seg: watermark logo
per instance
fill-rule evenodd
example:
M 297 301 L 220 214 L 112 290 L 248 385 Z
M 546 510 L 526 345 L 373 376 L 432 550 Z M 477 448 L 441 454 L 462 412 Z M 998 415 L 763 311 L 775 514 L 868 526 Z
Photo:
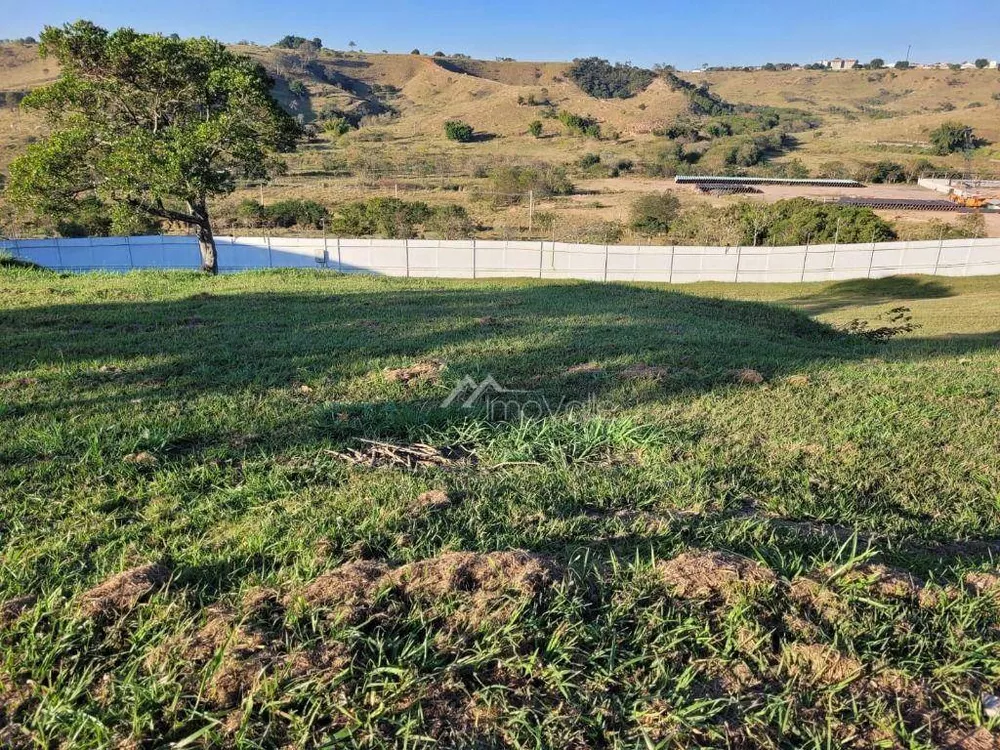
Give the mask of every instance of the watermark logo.
M 593 396 L 584 402 L 563 397 L 554 402 L 539 391 L 511 389 L 503 386 L 490 374 L 479 382 L 467 374 L 440 404 L 441 408 L 485 409 L 490 419 L 504 420 L 514 418 L 547 416 L 552 414 L 587 410 L 593 406 Z

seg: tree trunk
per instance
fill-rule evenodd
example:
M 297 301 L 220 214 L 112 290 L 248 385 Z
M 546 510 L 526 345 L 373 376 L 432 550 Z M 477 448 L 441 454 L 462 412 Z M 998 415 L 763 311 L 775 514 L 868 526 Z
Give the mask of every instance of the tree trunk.
M 195 204 L 188 203 L 191 214 L 197 218 L 196 227 L 202 262 L 202 271 L 213 274 L 218 274 L 218 260 L 216 246 L 205 202 L 202 200 Z

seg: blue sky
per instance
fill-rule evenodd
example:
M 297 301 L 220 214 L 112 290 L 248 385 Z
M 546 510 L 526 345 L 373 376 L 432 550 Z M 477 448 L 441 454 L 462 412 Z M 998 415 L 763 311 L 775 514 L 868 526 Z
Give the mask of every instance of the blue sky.
M 667 62 L 689 70 L 704 63 L 729 65 L 787 61 L 804 63 L 835 56 L 895 60 L 904 58 L 910 44 L 914 62 L 959 61 L 979 57 L 1000 58 L 1000 3 L 955 3 L 938 0 L 855 0 L 742 2 L 738 0 L 575 0 L 467 0 L 464 5 L 454 0 L 376 0 L 372 1 L 300 0 L 279 3 L 248 0 L 175 0 L 168 3 L 127 0 L 48 0 L 32 3 L 0 0 L 0 37 L 36 35 L 45 24 L 57 24 L 83 17 L 110 27 L 126 25 L 145 31 L 213 36 L 224 41 L 250 40 L 269 44 L 287 33 L 322 38 L 327 47 L 345 48 L 352 39 L 364 50 L 406 52 L 416 47 L 424 51 L 460 52 L 483 58 L 508 56 L 523 60 L 562 60 L 592 55 L 644 65 Z

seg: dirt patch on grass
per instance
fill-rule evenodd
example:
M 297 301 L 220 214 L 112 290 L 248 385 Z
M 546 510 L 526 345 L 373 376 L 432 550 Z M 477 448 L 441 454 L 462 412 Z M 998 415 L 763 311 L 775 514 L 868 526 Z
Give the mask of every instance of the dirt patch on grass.
M 985 728 L 981 727 L 973 731 L 951 730 L 944 733 L 941 738 L 942 747 L 952 750 L 1000 750 L 1000 734 L 992 732 Z
M 596 363 L 592 362 L 582 363 L 571 366 L 564 371 L 564 375 L 572 377 L 574 376 L 587 375 L 600 375 L 604 373 L 604 369 Z
M 0 390 L 7 390 L 25 388 L 38 384 L 39 380 L 35 378 L 26 377 L 0 381 Z
M 159 464 L 159 460 L 152 454 L 145 451 L 138 452 L 126 455 L 123 459 L 124 463 L 141 467 L 154 467 Z
M 738 370 L 733 373 L 733 378 L 736 383 L 743 385 L 759 385 L 765 383 L 765 378 L 763 374 L 756 369 L 748 368 L 744 368 Z
M 496 622 L 508 619 L 515 609 L 550 586 L 560 574 L 555 564 L 546 557 L 518 550 L 512 551 L 485 553 L 455 552 L 402 566 L 391 573 L 391 579 L 399 592 L 409 600 L 430 604 L 453 598 L 462 605 L 456 616 L 467 624 L 476 625 L 485 622 Z
M 169 569 L 159 564 L 147 564 L 118 573 L 97 586 L 83 593 L 78 600 L 78 609 L 81 615 L 89 619 L 109 619 L 126 613 L 135 607 L 139 602 L 167 583 L 171 575 Z
M 0 628 L 14 623 L 21 615 L 36 603 L 37 597 L 29 594 L 13 598 L 0 604 Z
M 437 380 L 446 365 L 438 360 L 426 360 L 403 368 L 389 369 L 385 371 L 386 379 L 392 382 L 399 382 L 405 385 L 416 382 Z
M 684 553 L 669 561 L 659 563 L 656 568 L 660 578 L 675 595 L 687 599 L 717 599 L 730 600 L 754 591 L 773 587 L 777 582 L 777 576 L 768 568 L 752 560 L 735 554 L 712 551 L 693 551 Z
M 361 560 L 347 563 L 327 573 L 320 576 L 295 595 L 286 599 L 289 604 L 297 599 L 314 608 L 329 608 L 335 617 L 354 624 L 363 620 L 370 614 L 376 596 L 380 588 L 385 585 L 389 567 L 381 563 Z
M 922 581 L 907 572 L 879 564 L 865 564 L 849 569 L 836 579 L 839 586 L 846 587 L 857 587 L 869 589 L 881 597 L 893 599 L 919 599 L 924 591 L 924 585 Z
M 420 513 L 442 510 L 452 505 L 454 501 L 452 497 L 446 492 L 442 490 L 430 490 L 420 494 L 409 506 L 410 511 Z
M 860 661 L 844 654 L 827 645 L 795 643 L 786 645 L 783 657 L 783 663 L 786 671 L 791 677 L 801 679 L 811 684 L 829 686 L 855 680 L 863 675 L 864 669 Z
M 978 571 L 967 573 L 964 577 L 964 583 L 979 595 L 991 595 L 1000 599 L 1000 573 Z
M 287 603 L 297 602 L 307 607 L 328 608 L 334 616 L 355 624 L 378 614 L 382 615 L 400 602 L 410 602 L 429 607 L 445 615 L 452 624 L 473 627 L 482 623 L 506 621 L 524 603 L 545 591 L 561 574 L 560 569 L 546 557 L 518 550 L 488 553 L 452 552 L 392 569 L 382 563 L 361 561 L 347 563 L 321 576 L 287 599 Z
M 639 363 L 626 368 L 621 374 L 622 378 L 633 380 L 660 380 L 669 376 L 669 369 L 665 367 Z
M 816 613 L 824 622 L 833 623 L 849 616 L 850 611 L 849 606 L 835 591 L 813 576 L 796 577 L 791 583 L 788 589 L 789 599 L 807 612 Z

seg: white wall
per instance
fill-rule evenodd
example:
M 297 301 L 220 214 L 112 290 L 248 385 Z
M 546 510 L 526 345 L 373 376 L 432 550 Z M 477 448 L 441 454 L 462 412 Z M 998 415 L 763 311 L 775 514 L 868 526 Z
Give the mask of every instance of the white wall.
M 267 238 L 217 237 L 220 271 L 227 272 L 273 267 L 314 268 L 345 272 L 396 276 L 458 278 L 520 277 L 621 281 L 657 281 L 679 283 L 702 281 L 789 282 L 874 278 L 902 274 L 927 274 L 963 276 L 1000 274 L 1000 239 L 961 240 L 777 247 L 702 247 L 610 246 L 547 242 L 460 240 L 456 241 L 313 238 Z M 194 237 L 174 236 L 114 237 L 110 238 L 0 240 L 0 251 L 52 269 L 68 271 L 127 271 L 133 269 L 196 269 L 200 267 L 198 244 Z

